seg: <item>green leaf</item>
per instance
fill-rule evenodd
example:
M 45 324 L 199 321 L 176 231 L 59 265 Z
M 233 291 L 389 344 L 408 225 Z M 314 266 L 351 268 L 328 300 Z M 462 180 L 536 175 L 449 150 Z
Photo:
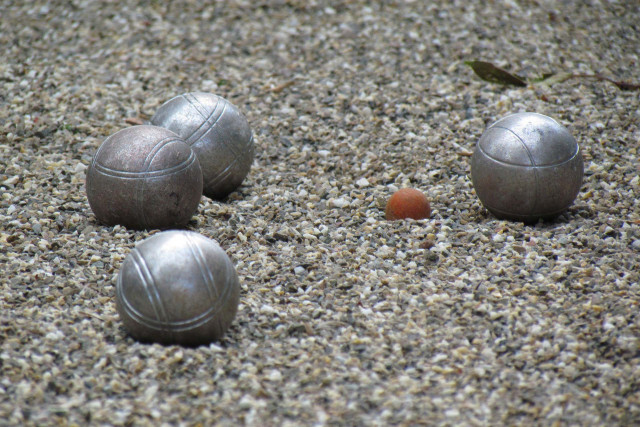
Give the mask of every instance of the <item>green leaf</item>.
M 551 78 L 556 74 L 552 73 L 544 73 L 539 77 L 535 78 L 532 80 L 534 83 L 538 83 L 543 82 L 550 78 Z
M 563 73 L 554 74 L 547 77 L 537 82 L 545 86 L 551 86 L 551 85 L 560 83 L 565 82 L 565 81 L 576 77 L 574 74 L 565 72 L 561 72 Z
M 465 65 L 469 66 L 480 78 L 488 82 L 522 87 L 526 87 L 527 85 L 526 81 L 520 77 L 495 66 L 489 62 L 479 61 L 465 61 Z

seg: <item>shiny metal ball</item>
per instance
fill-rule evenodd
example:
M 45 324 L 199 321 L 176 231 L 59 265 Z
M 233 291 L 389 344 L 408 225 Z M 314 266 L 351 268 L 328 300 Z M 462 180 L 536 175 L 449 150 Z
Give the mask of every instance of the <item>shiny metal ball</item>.
M 581 151 L 576 141 L 564 127 L 549 117 L 535 113 L 518 113 L 506 117 L 492 124 L 483 134 L 478 142 L 471 161 L 471 176 L 476 193 L 484 206 L 498 218 L 509 219 L 527 222 L 534 222 L 541 218 L 546 219 L 551 218 L 561 213 L 573 203 L 581 187 L 584 167 Z
M 131 336 L 140 341 L 191 346 L 206 344 L 221 338 L 232 322 L 236 314 L 239 302 L 239 280 L 231 260 L 216 242 L 195 232 L 180 230 L 172 230 L 153 235 L 136 246 L 124 261 L 117 279 L 116 292 L 116 307 L 125 328 Z
M 244 115 L 233 105 L 223 98 L 209 93 L 194 92 L 176 96 L 162 105 L 151 119 L 153 125 L 164 127 L 183 137 L 197 154 L 204 176 L 204 195 L 214 199 L 222 199 L 241 185 L 250 170 L 255 154 L 255 149 L 251 129 Z
M 108 137 L 98 149 L 87 171 L 86 182 L 86 190 L 89 203 L 98 221 L 108 225 L 120 224 L 133 229 L 160 229 L 185 226 L 197 209 L 202 193 L 202 173 L 197 157 L 191 148 L 179 137 L 169 130 L 154 126 L 142 125 L 123 129 Z

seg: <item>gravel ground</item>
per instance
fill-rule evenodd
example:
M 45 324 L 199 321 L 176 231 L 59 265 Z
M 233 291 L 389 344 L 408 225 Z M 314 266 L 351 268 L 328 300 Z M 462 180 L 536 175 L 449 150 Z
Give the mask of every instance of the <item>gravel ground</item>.
M 640 8 L 636 1 L 508 0 L 487 1 L 283 1 L 0 1 L 0 192 L 0 328 L 0 425 L 566 425 L 631 425 L 640 423 L 640 185 L 637 152 L 640 139 L 640 94 L 592 79 L 573 79 L 554 85 L 507 88 L 479 80 L 465 64 L 465 60 L 486 60 L 530 78 L 551 72 L 595 73 L 637 83 L 640 77 Z M 223 341 L 200 348 L 139 344 L 127 336 L 114 307 L 115 277 L 131 247 L 157 230 L 137 231 L 97 224 L 85 197 L 85 169 L 103 139 L 135 120 L 147 120 L 163 102 L 177 94 L 196 90 L 220 94 L 242 109 L 252 126 L 258 151 L 254 166 L 243 186 L 222 203 L 204 198 L 188 228 L 218 240 L 236 265 L 242 283 L 239 313 Z M 531 110 L 554 117 L 574 134 L 584 152 L 585 180 L 574 206 L 554 221 L 531 225 L 494 219 L 479 203 L 469 179 L 469 156 L 485 127 L 506 114 Z M 429 196 L 434 211 L 430 220 L 385 222 L 384 205 L 394 189 L 417 187 Z

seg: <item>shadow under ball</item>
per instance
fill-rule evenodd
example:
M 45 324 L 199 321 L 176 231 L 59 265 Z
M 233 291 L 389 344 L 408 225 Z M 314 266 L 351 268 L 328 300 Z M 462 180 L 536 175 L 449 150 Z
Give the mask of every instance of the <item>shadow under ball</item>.
M 236 316 L 239 300 L 239 280 L 231 260 L 216 242 L 197 233 L 183 230 L 172 230 L 153 235 L 136 246 L 125 259 L 118 276 L 116 288 L 116 307 L 125 328 L 131 336 L 140 341 L 195 346 L 209 343 L 222 337 Z
M 549 117 L 535 113 L 518 113 L 506 117 L 492 124 L 483 134 L 478 142 L 471 160 L 471 177 L 477 195 L 484 206 L 498 218 L 516 220 L 526 222 L 534 222 L 541 218 L 548 219 L 557 216 L 573 203 L 581 187 L 584 167 L 581 151 L 575 139 L 564 127 Z
M 98 221 L 108 225 L 118 224 L 134 229 L 160 229 L 185 226 L 196 211 L 202 194 L 202 172 L 196 155 L 186 143 L 173 132 L 159 127 L 143 125 L 130 127 L 117 132 L 106 139 L 98 149 L 88 169 L 86 179 L 86 188 L 89 204 Z
M 223 98 L 213 94 L 197 92 L 176 96 L 162 105 L 151 119 L 151 124 L 169 129 L 183 138 L 197 154 L 203 173 L 203 194 L 213 199 L 222 199 L 239 187 L 249 172 L 255 155 L 255 149 L 251 129 L 244 115 L 233 105 Z

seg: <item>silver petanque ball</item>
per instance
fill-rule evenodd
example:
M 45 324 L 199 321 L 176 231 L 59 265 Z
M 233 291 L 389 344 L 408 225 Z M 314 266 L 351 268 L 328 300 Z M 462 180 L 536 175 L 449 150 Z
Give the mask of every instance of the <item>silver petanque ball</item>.
M 239 302 L 239 280 L 231 260 L 216 242 L 195 232 L 180 230 L 172 230 L 153 235 L 136 246 L 124 261 L 117 279 L 116 292 L 116 307 L 125 328 L 131 336 L 140 341 L 195 346 L 209 343 L 222 337 L 235 317 Z
M 151 119 L 151 124 L 164 127 L 180 135 L 192 148 L 197 154 L 204 176 L 203 195 L 215 199 L 222 199 L 239 187 L 249 172 L 255 155 L 255 148 L 251 129 L 244 115 L 233 105 L 223 98 L 213 94 L 198 92 L 193 92 L 174 97 L 162 105 Z
M 174 133 L 164 128 L 142 125 L 123 129 L 108 137 L 98 149 L 87 171 L 86 182 L 86 190 L 89 203 L 98 221 L 110 225 L 120 224 L 132 229 L 144 229 L 180 227 L 186 225 L 197 209 L 202 193 L 202 173 L 197 157 L 188 145 Z
M 509 219 L 527 222 L 534 222 L 541 218 L 546 219 L 551 218 L 561 213 L 573 203 L 581 187 L 583 175 L 583 161 L 580 149 L 576 141 L 564 127 L 549 117 L 535 113 L 518 113 L 506 117 L 492 124 L 483 134 L 479 140 L 471 160 L 471 176 L 476 193 L 484 206 L 498 218 Z

